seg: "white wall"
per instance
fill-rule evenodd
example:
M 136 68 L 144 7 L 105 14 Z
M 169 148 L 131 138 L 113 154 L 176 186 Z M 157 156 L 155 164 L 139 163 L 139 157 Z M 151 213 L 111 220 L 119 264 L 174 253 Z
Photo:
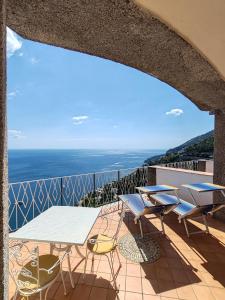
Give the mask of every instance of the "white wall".
M 213 160 L 207 160 L 206 163 L 206 172 L 213 173 L 213 166 L 214 168 Z
M 190 183 L 208 182 L 212 183 L 213 181 L 213 174 L 204 172 L 195 171 L 180 169 L 171 168 L 156 166 L 156 180 L 157 184 L 164 184 L 173 185 L 177 187 L 180 187 L 179 194 L 180 198 L 192 203 L 193 203 L 190 193 L 184 188 L 180 185 Z M 192 192 L 195 198 L 198 202 L 200 204 L 212 203 L 212 193 L 210 192 L 200 194 L 196 192 Z

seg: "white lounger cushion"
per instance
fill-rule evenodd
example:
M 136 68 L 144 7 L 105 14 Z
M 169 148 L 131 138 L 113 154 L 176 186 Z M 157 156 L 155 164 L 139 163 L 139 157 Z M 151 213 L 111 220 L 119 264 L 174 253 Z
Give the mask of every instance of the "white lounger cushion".
M 167 205 L 170 204 L 175 204 L 179 202 L 178 198 L 172 195 L 166 194 L 154 194 L 156 195 L 151 195 L 151 198 L 155 200 L 157 202 L 161 204 Z
M 140 198 L 142 197 L 138 194 L 127 194 L 125 195 L 120 195 L 119 197 L 122 201 L 126 203 L 126 204 L 130 209 L 136 216 L 142 215 L 142 212 L 143 214 L 145 208 L 150 207 L 154 207 L 154 206 L 150 201 Z
M 186 217 L 190 217 L 195 216 L 201 214 L 206 214 L 212 212 L 214 212 L 220 209 L 225 206 L 225 204 L 224 203 L 210 204 L 199 206 L 194 205 L 188 202 L 181 199 L 179 199 L 179 203 L 173 210 L 174 212 L 178 214 L 180 219 L 182 219 Z M 157 195 L 152 195 L 151 198 L 161 204 L 169 204 L 178 203 L 178 198 L 175 196 L 167 194 L 159 194 Z
M 120 195 L 119 198 L 126 204 L 136 217 L 140 217 L 141 215 L 152 214 L 168 214 L 177 204 L 178 203 L 166 204 L 160 204 L 154 205 L 150 200 L 146 200 L 146 199 L 140 196 L 140 194 L 127 194 L 125 195 Z

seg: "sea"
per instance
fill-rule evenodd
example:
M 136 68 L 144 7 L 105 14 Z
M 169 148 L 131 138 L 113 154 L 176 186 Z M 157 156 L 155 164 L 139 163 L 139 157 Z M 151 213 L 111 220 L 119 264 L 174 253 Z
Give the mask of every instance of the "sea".
M 10 231 L 16 230 L 31 220 L 52 205 L 70 205 L 75 206 L 90 193 L 102 188 L 106 184 L 118 179 L 118 173 L 122 178 L 133 172 L 134 168 L 142 166 L 147 158 L 164 153 L 164 150 L 91 150 L 75 149 L 77 150 L 9 150 L 9 182 L 14 184 L 10 184 L 9 189 L 9 221 Z M 65 176 L 78 175 L 81 174 L 91 174 L 82 176 L 76 176 L 61 178 Z M 40 179 L 47 179 L 56 177 L 54 180 L 44 180 L 34 181 Z M 109 201 L 113 195 L 109 194 L 106 200 Z M 114 170 L 124 170 L 120 172 L 110 172 Z M 103 198 L 100 197 L 101 204 Z M 108 172 L 106 173 L 97 173 L 99 172 Z M 96 173 L 95 175 L 90 173 Z
M 147 150 L 98 150 L 94 149 L 92 150 L 86 149 L 64 150 L 27 150 L 8 150 L 9 160 L 9 183 L 56 177 L 60 177 L 73 175 L 107 171 L 125 169 L 139 167 L 143 165 L 145 160 L 148 158 L 165 152 L 166 151 L 161 149 Z

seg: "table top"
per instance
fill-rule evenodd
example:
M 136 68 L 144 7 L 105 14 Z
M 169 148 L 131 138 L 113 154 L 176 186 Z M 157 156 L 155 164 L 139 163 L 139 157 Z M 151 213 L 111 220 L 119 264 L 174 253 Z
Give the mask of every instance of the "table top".
M 189 189 L 199 192 L 211 192 L 216 191 L 225 190 L 225 186 L 222 186 L 211 183 L 195 183 L 191 184 L 183 184 L 182 186 L 188 189 Z
M 137 190 L 144 193 L 149 193 L 166 192 L 178 190 L 178 188 L 174 186 L 166 185 L 153 185 L 155 186 L 150 186 L 136 187 Z
M 15 232 L 9 234 L 10 239 L 34 241 L 54 243 L 69 244 L 83 245 L 85 242 L 100 212 L 101 208 L 76 207 L 62 206 L 53 206 L 48 209 L 35 218 L 19 229 Z

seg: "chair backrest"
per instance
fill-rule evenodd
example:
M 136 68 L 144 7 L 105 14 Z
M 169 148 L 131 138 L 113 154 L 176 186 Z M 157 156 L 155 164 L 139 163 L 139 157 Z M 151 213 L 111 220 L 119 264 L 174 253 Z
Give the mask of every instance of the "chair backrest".
M 9 243 L 9 273 L 18 289 L 18 290 L 22 290 L 26 289 L 33 293 L 38 289 L 39 285 L 39 272 L 40 274 L 39 265 L 39 250 L 38 246 L 32 247 L 31 250 L 28 246 L 28 243 L 18 242 L 14 243 Z
M 105 215 L 100 218 L 104 219 L 107 223 L 107 226 L 104 231 L 103 234 L 104 234 L 109 231 L 112 233 L 113 234 L 109 234 L 112 238 L 113 240 L 117 241 L 118 236 L 121 226 L 123 222 L 125 211 L 123 210 L 121 210 L 120 214 L 114 213 L 112 216 L 112 213 L 108 214 Z M 111 232 L 111 225 L 113 225 L 114 230 Z

